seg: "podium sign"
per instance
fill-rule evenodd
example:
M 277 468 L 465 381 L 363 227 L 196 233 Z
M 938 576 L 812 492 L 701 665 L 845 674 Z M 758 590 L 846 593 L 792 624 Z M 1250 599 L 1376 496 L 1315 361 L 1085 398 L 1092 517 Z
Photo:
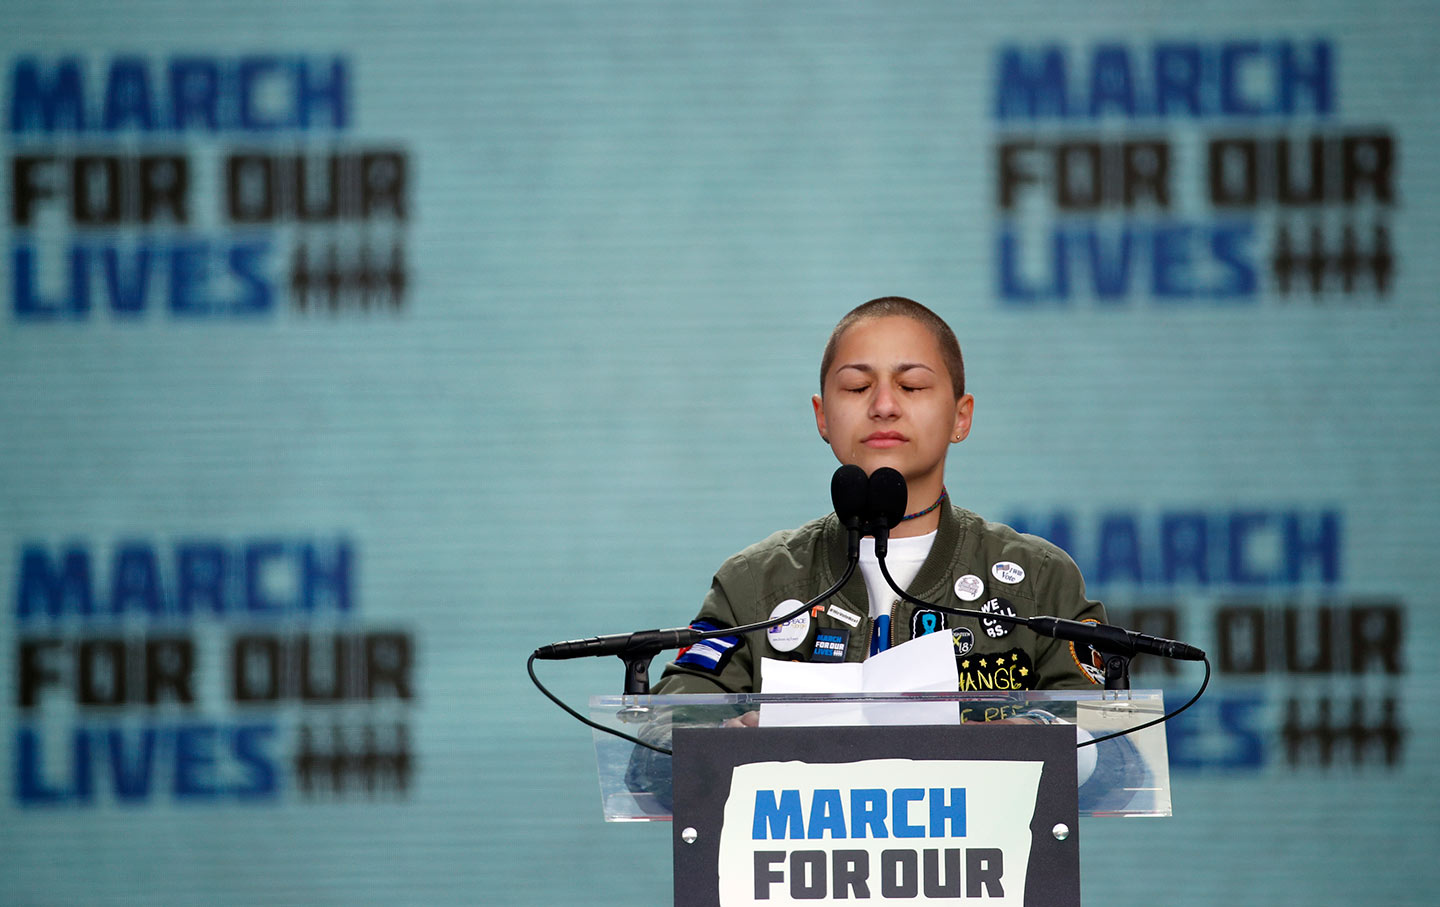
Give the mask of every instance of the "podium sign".
M 674 903 L 689 905 L 865 904 L 899 900 L 914 904 L 959 904 L 974 899 L 996 904 L 1079 905 L 1079 851 L 1074 728 L 1065 726 L 946 726 L 791 728 L 676 728 L 673 735 L 675 765 L 684 767 L 674 777 Z

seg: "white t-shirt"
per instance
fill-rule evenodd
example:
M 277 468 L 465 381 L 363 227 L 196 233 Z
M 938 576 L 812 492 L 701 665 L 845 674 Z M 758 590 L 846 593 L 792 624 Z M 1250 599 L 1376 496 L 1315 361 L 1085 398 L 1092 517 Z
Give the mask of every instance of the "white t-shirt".
M 921 536 L 889 539 L 886 567 L 898 586 L 907 591 L 933 546 L 938 530 Z M 890 613 L 892 605 L 899 597 L 886 581 L 880 570 L 879 563 L 875 555 L 874 538 L 861 538 L 859 566 L 866 584 L 870 607 L 870 616 L 874 618 Z

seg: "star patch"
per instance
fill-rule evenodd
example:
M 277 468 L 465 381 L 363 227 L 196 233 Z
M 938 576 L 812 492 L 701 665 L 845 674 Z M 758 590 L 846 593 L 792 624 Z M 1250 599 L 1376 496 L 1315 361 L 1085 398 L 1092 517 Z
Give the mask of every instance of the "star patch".
M 1018 616 L 1014 608 L 1008 600 L 999 597 L 987 600 L 979 609 L 984 612 L 994 614 L 1003 614 L 1011 616 Z M 1009 634 L 1012 624 L 992 619 L 982 619 L 981 623 L 984 630 L 990 638 L 999 639 Z
M 1030 656 L 1021 649 L 1012 649 L 995 656 L 990 656 L 980 659 L 963 658 L 958 660 L 959 690 L 963 692 L 994 690 L 1024 690 L 1033 689 L 1034 677 L 1034 667 Z

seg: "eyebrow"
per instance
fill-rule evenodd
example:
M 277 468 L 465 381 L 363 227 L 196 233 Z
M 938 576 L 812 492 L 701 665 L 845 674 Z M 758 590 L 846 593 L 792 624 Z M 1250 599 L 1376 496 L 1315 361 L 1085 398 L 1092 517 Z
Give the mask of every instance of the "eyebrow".
M 866 374 L 873 374 L 877 371 L 873 366 L 862 363 L 853 363 L 837 366 L 837 372 L 847 369 L 853 369 Z M 912 362 L 903 362 L 896 365 L 895 372 L 903 372 L 918 368 L 934 373 L 934 369 L 924 363 Z

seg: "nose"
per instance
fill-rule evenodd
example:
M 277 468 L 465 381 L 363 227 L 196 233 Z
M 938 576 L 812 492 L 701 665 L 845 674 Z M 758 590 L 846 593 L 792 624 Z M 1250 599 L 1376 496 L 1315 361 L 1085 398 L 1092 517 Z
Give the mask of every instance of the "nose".
M 878 383 L 870 402 L 870 414 L 872 418 L 883 419 L 890 419 L 899 415 L 899 400 L 894 388 L 884 383 Z

